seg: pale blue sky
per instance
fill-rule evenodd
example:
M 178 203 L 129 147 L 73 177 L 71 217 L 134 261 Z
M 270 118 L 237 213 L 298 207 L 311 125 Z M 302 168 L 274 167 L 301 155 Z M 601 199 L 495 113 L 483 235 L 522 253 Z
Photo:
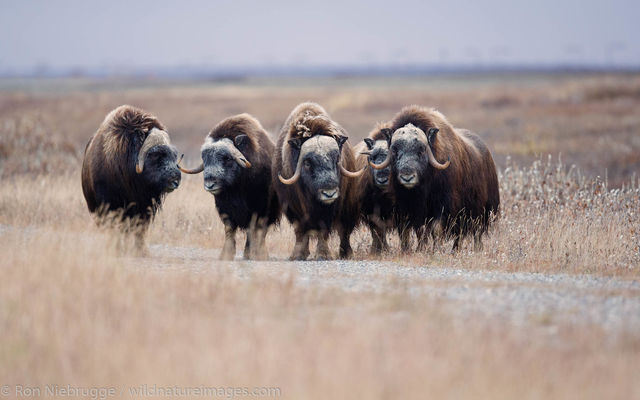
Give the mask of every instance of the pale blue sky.
M 603 1 L 450 1 L 319 1 L 312 3 L 297 1 L 210 1 L 202 0 L 167 2 L 159 1 L 0 1 L 0 70 L 21 70 L 43 65 L 55 68 L 112 66 L 131 68 L 180 65 L 243 66 L 277 66 L 352 65 L 404 63 L 521 64 L 549 64 L 572 63 L 640 66 L 640 1 L 621 0 Z

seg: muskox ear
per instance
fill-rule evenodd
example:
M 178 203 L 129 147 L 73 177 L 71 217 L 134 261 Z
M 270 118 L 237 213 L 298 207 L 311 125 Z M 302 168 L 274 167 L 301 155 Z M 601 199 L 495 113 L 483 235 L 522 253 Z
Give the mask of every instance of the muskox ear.
M 237 135 L 234 139 L 234 145 L 240 150 L 244 150 L 249 143 L 250 140 L 246 134 L 241 134 L 243 135 Z
M 369 150 L 373 149 L 374 145 L 375 145 L 375 141 L 373 139 L 369 138 L 364 138 L 364 141 L 366 145 Z
M 342 148 L 342 146 L 348 139 L 348 137 L 346 136 L 341 135 L 337 135 L 336 138 L 336 140 L 340 148 Z
M 436 135 L 439 131 L 439 129 L 437 128 L 430 128 L 427 135 L 428 141 L 430 145 L 433 145 L 434 141 L 435 141 Z
M 393 133 L 391 129 L 387 128 L 382 128 L 380 132 L 382 133 L 387 141 L 388 142 L 390 142 Z
M 296 149 L 299 150 L 300 150 L 302 143 L 301 139 L 299 138 L 289 139 L 288 143 L 291 147 Z

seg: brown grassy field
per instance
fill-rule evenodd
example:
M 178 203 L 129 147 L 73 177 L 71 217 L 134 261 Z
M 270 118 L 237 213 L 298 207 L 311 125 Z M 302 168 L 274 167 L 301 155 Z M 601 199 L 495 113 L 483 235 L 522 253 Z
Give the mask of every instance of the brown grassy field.
M 495 154 L 500 176 L 502 215 L 486 239 L 483 252 L 474 253 L 467 241 L 459 253 L 451 256 L 448 242 L 431 254 L 399 254 L 397 237 L 392 237 L 392 250 L 381 259 L 421 268 L 454 267 L 464 269 L 604 275 L 636 280 L 640 275 L 640 187 L 637 175 L 640 159 L 640 75 L 587 75 L 583 76 L 527 76 L 402 79 L 388 82 L 352 79 L 321 81 L 161 84 L 147 86 L 83 81 L 23 84 L 0 90 L 0 301 L 0 384 L 138 385 L 142 384 L 280 387 L 286 398 L 631 398 L 640 396 L 636 375 L 640 353 L 640 336 L 628 332 L 615 337 L 597 327 L 587 329 L 565 324 L 551 338 L 536 330 L 546 322 L 533 320 L 530 327 L 516 327 L 474 317 L 462 324 L 451 315 L 450 305 L 405 291 L 400 285 L 387 293 L 363 293 L 324 288 L 297 287 L 290 271 L 277 278 L 256 272 L 241 280 L 233 272 L 244 264 L 211 262 L 211 269 L 192 271 L 182 260 L 150 257 L 159 266 L 147 269 L 141 260 L 116 254 L 113 235 L 95 227 L 82 199 L 79 172 L 84 145 L 110 109 L 127 102 L 157 114 L 190 165 L 196 162 L 201 141 L 216 121 L 239 112 L 252 112 L 274 136 L 289 111 L 300 101 L 311 100 L 321 103 L 349 132 L 354 144 L 367 134 L 375 122 L 391 118 L 404 104 L 436 105 L 455 125 L 477 131 Z M 180 189 L 169 195 L 149 234 L 148 243 L 219 250 L 224 234 L 211 197 L 202 188 L 201 176 L 184 176 Z M 271 256 L 282 261 L 293 247 L 293 231 L 285 221 L 266 238 Z M 369 233 L 361 228 L 351 237 L 356 259 L 368 259 Z

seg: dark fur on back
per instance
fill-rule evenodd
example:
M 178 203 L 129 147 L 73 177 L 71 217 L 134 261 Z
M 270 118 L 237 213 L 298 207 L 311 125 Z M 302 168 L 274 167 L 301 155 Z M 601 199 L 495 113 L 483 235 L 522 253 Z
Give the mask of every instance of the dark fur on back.
M 82 167 L 82 189 L 90 212 L 102 214 L 107 211 L 122 211 L 124 218 L 138 218 L 143 221 L 147 221 L 154 216 L 161 203 L 163 195 L 161 191 L 155 191 L 148 187 L 145 182 L 135 169 L 138 153 L 151 128 L 165 130 L 164 126 L 152 115 L 140 109 L 127 105 L 123 105 L 110 112 L 87 144 Z
M 450 159 L 450 166 L 444 170 L 438 170 L 429 166 L 417 187 L 409 191 L 398 182 L 396 171 L 392 171 L 391 189 L 395 199 L 398 224 L 417 229 L 439 221 L 444 232 L 458 237 L 471 233 L 485 233 L 490 221 L 490 213 L 498 214 L 500 201 L 497 173 L 493 159 L 488 148 L 477 135 L 467 130 L 455 129 L 442 114 L 434 109 L 415 106 L 405 107 L 389 124 L 392 132 L 410 123 L 421 129 L 425 134 L 431 127 L 440 129 L 430 146 L 436 159 L 440 162 Z
M 278 176 L 291 177 L 295 171 L 298 154 L 288 143 L 291 138 L 299 138 L 303 141 L 318 135 L 335 136 L 347 136 L 346 132 L 340 125 L 333 121 L 322 107 L 314 103 L 301 103 L 291 113 L 282 127 L 276 146 L 276 153 L 273 161 L 272 180 L 287 219 L 304 233 L 313 230 L 339 230 L 343 240 L 347 241 L 356 224 L 358 213 L 354 182 L 352 178 L 341 177 L 339 186 L 340 190 L 340 195 L 337 201 L 329 206 L 320 206 L 316 203 L 307 199 L 300 189 L 298 184 L 286 185 L 279 181 Z M 351 146 L 346 142 L 341 146 L 340 161 L 345 168 L 351 171 L 355 171 L 355 159 Z
M 216 196 L 216 207 L 220 215 L 226 215 L 234 228 L 247 229 L 251 222 L 252 217 L 267 218 L 267 226 L 274 224 L 279 220 L 280 208 L 278 200 L 271 181 L 271 164 L 275 149 L 275 145 L 259 121 L 249 114 L 244 113 L 227 118 L 216 125 L 207 136 L 217 140 L 227 138 L 233 140 L 240 135 L 247 135 L 249 142 L 244 145 L 241 150 L 243 154 L 251 164 L 251 168 L 243 169 L 234 186 Z

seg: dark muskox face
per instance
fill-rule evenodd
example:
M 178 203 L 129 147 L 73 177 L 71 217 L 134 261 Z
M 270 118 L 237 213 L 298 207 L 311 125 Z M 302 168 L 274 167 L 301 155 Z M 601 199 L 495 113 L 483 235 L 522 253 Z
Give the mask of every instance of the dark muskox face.
M 414 188 L 423 178 L 425 173 L 429 167 L 429 160 L 427 156 L 427 150 L 428 142 L 426 134 L 420 129 L 410 123 L 394 132 L 390 142 L 391 156 L 391 167 L 397 181 L 403 186 L 408 189 Z
M 181 179 L 181 173 L 177 166 L 177 159 L 178 153 L 175 147 L 169 144 L 161 144 L 149 148 L 144 159 L 144 169 L 140 174 L 148 186 L 158 193 L 165 193 L 173 191 L 179 186 Z
M 339 189 L 341 176 L 339 168 L 341 145 L 336 139 L 325 135 L 317 135 L 305 141 L 300 147 L 300 152 L 298 166 L 300 173 L 300 182 L 307 196 L 320 202 L 327 205 L 331 204 L 339 198 L 340 193 Z M 292 144 L 293 148 L 297 145 Z
M 364 138 L 365 142 L 367 146 L 369 154 L 369 160 L 376 164 L 382 164 L 387 158 L 389 151 L 387 140 L 374 140 L 370 138 Z M 369 167 L 372 173 L 373 180 L 376 186 L 383 188 L 388 186 L 390 174 L 390 168 L 388 167 L 381 169 L 374 169 Z
M 246 140 L 248 140 L 246 135 L 238 135 L 234 141 L 227 138 L 216 140 L 208 137 L 202 147 L 202 157 L 204 168 L 204 186 L 207 191 L 214 195 L 218 194 L 231 187 L 238 182 L 243 171 L 251 165 L 239 149 L 243 148 Z

